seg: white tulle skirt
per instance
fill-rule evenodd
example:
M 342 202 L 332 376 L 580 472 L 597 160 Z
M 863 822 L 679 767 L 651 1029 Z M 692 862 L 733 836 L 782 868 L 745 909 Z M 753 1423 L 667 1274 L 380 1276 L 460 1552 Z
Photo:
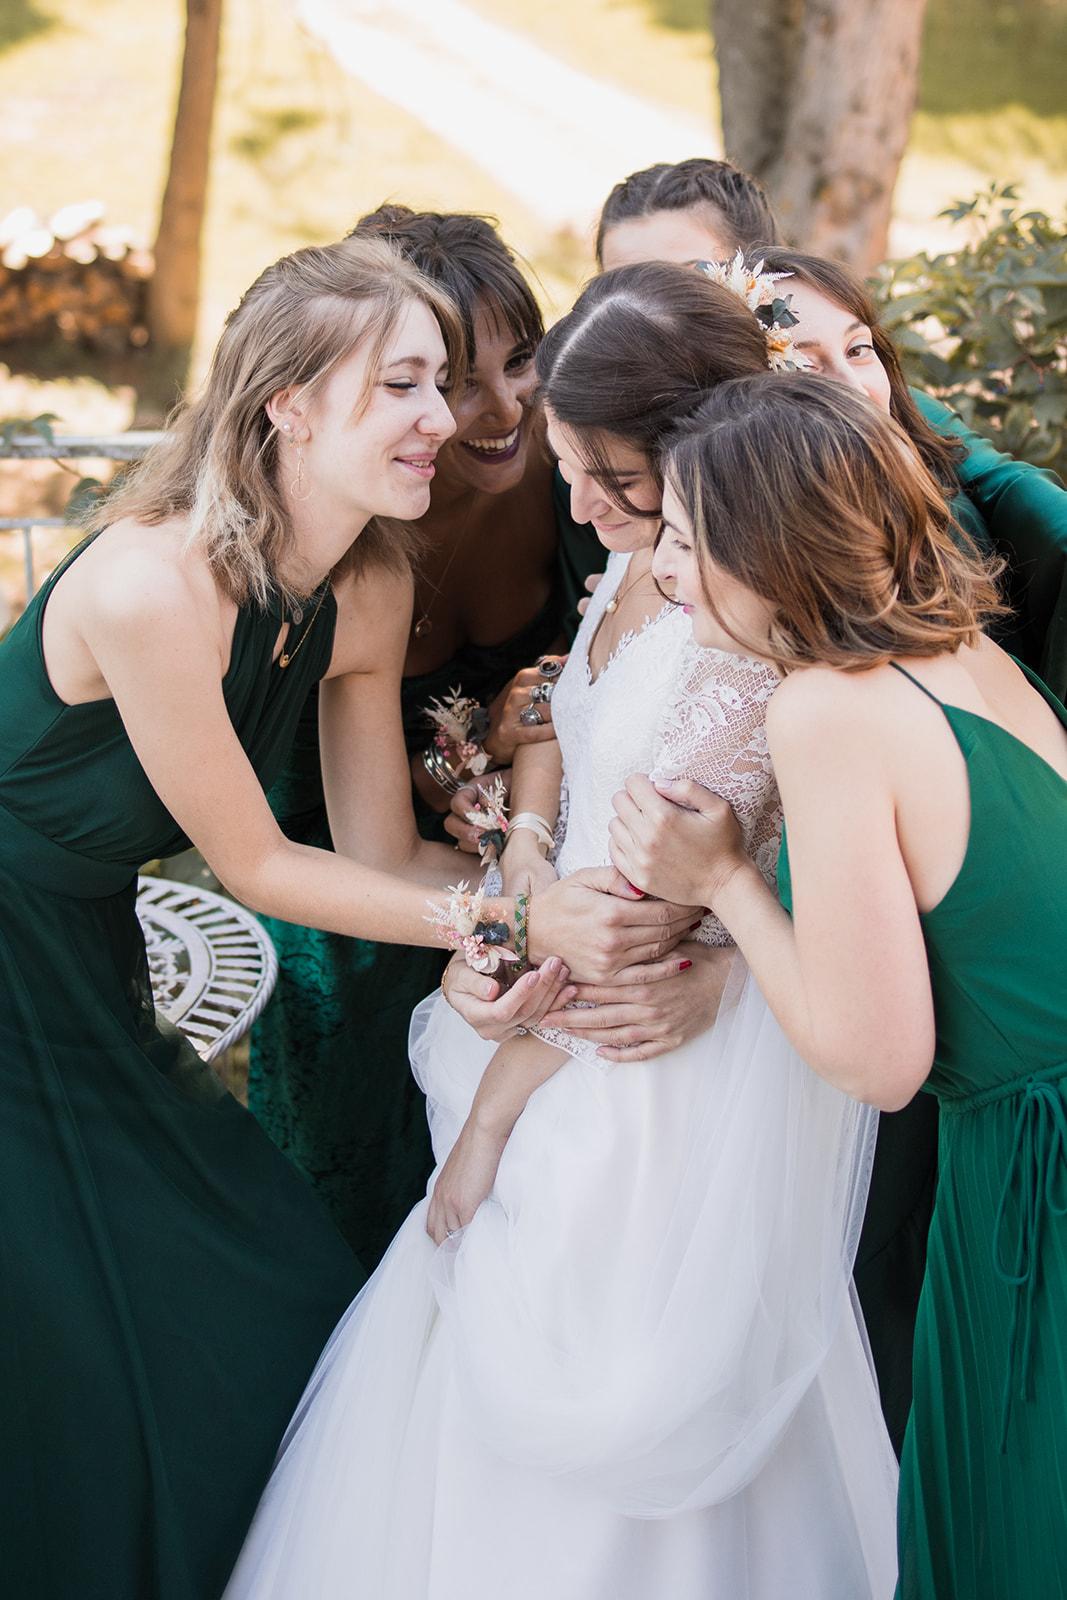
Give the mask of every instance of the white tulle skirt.
M 890 1600 L 894 1590 L 896 1470 L 850 1285 L 851 1262 L 866 1196 L 876 1116 L 822 1082 L 798 1060 L 737 957 L 735 981 L 713 1030 L 664 1058 L 606 1069 L 574 1058 L 532 1097 L 505 1151 L 494 1192 L 464 1231 L 437 1250 L 425 1233 L 426 1202 L 417 1206 L 330 1340 L 291 1425 L 224 1600 L 713 1600 Z M 436 996 L 413 1020 L 413 1065 L 428 1094 L 437 1160 L 451 1149 L 492 1049 Z

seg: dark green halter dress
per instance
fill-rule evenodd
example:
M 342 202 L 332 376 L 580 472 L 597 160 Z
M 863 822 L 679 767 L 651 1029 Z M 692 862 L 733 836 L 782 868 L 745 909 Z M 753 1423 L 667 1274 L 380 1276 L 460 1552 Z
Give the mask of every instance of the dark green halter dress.
M 156 1024 L 135 900 L 138 865 L 188 846 L 140 767 L 112 699 L 68 707 L 53 692 L 44 668 L 40 628 L 53 577 L 0 646 L 0 1345 L 0 1592 L 14 1600 L 218 1600 L 271 1467 L 274 1452 L 323 1342 L 359 1284 L 357 1265 L 307 1185 L 177 1033 Z M 330 598 L 287 675 L 271 665 L 280 615 L 247 607 L 238 614 L 224 693 L 235 731 L 262 781 L 269 782 L 285 755 L 299 707 L 329 659 L 334 616 Z
M 939 1177 L 915 1339 L 914 1402 L 903 1453 L 899 1512 L 900 1600 L 1063 1600 L 1067 1595 L 1067 1168 L 1067 783 L 1033 751 L 993 722 L 936 699 L 967 762 L 971 802 L 970 836 L 962 869 L 942 901 L 922 918 L 934 996 L 937 1037 L 934 1064 L 924 1089 L 941 1103 Z M 778 879 L 784 905 L 791 906 L 785 844 Z M 1028 674 L 1065 722 L 1067 712 L 1033 674 Z

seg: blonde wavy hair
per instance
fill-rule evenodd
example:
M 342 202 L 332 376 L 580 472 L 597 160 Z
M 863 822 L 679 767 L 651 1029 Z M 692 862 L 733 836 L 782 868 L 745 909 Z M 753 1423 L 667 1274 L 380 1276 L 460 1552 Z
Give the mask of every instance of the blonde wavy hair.
M 721 625 L 731 628 L 716 606 L 707 558 L 770 603 L 774 609 L 770 642 L 738 639 L 738 643 L 787 671 L 813 663 L 860 671 L 899 657 L 936 655 L 976 642 L 984 622 L 1006 612 L 995 583 L 1005 563 L 980 551 L 955 522 L 943 493 L 900 425 L 853 389 L 819 375 L 768 373 L 724 382 L 676 431 L 669 444 L 665 474 L 692 520 L 698 557 L 703 563 L 705 600 Z
M 273 263 L 251 286 L 227 320 L 200 395 L 176 409 L 165 436 L 86 519 L 93 532 L 124 517 L 154 526 L 178 514 L 188 519 L 188 543 L 203 549 L 220 588 L 239 605 L 253 598 L 263 605 L 273 593 L 291 599 L 277 578 L 293 538 L 277 479 L 279 436 L 265 408 L 272 395 L 291 387 L 313 394 L 337 363 L 358 348 L 368 349 L 367 377 L 361 405 L 368 405 L 386 347 L 405 309 L 414 301 L 425 305 L 436 318 L 446 345 L 451 383 L 461 381 L 467 364 L 462 321 L 448 296 L 384 241 L 352 238 L 332 244 L 301 249 Z M 339 564 L 344 570 L 378 561 L 394 570 L 407 568 L 418 542 L 411 525 L 375 517 Z

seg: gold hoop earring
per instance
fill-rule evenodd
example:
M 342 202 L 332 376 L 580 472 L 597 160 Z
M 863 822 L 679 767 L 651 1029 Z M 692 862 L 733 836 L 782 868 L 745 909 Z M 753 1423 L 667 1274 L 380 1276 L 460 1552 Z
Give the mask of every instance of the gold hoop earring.
M 311 485 L 306 479 L 303 449 L 297 445 L 298 463 L 296 475 L 290 482 L 290 492 L 293 499 L 298 502 L 304 502 L 311 497 L 313 490 Z

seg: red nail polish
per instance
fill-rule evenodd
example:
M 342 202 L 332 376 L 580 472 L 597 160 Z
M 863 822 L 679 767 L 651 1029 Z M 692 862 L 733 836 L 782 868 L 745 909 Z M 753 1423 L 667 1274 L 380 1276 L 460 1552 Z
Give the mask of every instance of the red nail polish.
M 692 961 L 687 959 L 683 961 L 679 964 L 679 972 L 682 972 L 691 968 L 693 964 Z
M 627 882 L 627 886 L 634 895 L 644 898 L 644 893 L 631 883 Z
M 698 919 L 697 921 L 690 925 L 689 931 L 691 932 L 696 930 L 700 928 L 702 919 Z

